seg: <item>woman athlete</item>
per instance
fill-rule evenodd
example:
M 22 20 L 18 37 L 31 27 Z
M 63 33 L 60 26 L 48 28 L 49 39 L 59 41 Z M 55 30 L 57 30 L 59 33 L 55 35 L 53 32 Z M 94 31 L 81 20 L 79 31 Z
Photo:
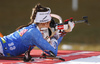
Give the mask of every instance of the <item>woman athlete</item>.
M 0 54 L 7 57 L 10 56 L 17 56 L 22 54 L 26 52 L 29 48 L 29 46 L 34 46 L 30 49 L 32 49 L 36 46 L 42 50 L 44 51 L 44 50 L 49 50 L 53 52 L 55 56 L 57 55 L 58 47 L 58 46 L 62 40 L 63 38 L 63 36 L 59 36 L 59 38 L 55 38 L 57 37 L 55 35 L 53 39 L 53 37 L 48 41 L 44 38 L 46 38 L 43 34 L 44 30 L 50 27 L 49 25 L 50 25 L 51 18 L 50 14 L 51 12 L 50 8 L 46 7 L 43 7 L 39 4 L 38 4 L 34 7 L 36 8 L 33 8 L 31 19 L 31 22 L 27 25 L 25 25 L 18 27 L 16 31 L 6 36 L 2 37 L 0 37 Z M 74 25 L 75 24 L 70 22 L 69 25 L 70 29 L 71 28 L 69 32 L 73 29 Z M 49 51 L 45 51 L 48 55 L 49 54 L 51 53 Z M 67 32 L 66 29 L 65 31 Z

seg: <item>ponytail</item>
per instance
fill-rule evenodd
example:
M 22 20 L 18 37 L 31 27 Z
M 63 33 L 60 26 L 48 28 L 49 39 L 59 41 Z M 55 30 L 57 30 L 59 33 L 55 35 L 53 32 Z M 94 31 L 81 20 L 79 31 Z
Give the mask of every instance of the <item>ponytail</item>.
M 41 6 L 41 4 L 37 4 L 35 7 L 35 8 L 32 9 L 32 14 L 30 18 L 31 20 L 27 25 L 23 25 L 19 26 L 16 30 L 18 30 L 24 27 L 26 27 L 32 24 L 32 22 L 33 24 L 36 17 L 37 12 L 43 12 L 48 11 L 48 9 L 44 7 Z

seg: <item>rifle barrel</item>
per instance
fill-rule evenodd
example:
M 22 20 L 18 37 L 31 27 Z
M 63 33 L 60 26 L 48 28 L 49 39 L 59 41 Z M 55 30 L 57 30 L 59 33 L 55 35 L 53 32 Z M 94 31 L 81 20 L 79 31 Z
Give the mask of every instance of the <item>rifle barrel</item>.
M 84 20 L 80 20 L 78 21 L 74 21 L 74 23 L 84 23 L 86 21 Z

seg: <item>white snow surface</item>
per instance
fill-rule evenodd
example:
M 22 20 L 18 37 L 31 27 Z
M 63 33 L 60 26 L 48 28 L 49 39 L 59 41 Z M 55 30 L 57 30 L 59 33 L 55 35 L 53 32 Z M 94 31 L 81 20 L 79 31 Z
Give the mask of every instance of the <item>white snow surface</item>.
M 54 64 L 100 64 L 100 55 L 98 56 L 94 56 L 85 58 L 81 58 L 69 61 L 68 61 L 57 63 Z

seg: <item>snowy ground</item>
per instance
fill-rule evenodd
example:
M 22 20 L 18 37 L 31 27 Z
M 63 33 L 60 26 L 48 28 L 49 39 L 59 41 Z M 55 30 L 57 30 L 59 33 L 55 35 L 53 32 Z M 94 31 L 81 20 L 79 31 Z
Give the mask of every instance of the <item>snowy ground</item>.
M 86 58 L 81 58 L 69 61 L 68 61 L 57 63 L 54 64 L 100 64 L 100 55 L 98 56 L 94 56 Z
M 3 58 L 0 58 L 0 64 L 100 64 L 100 52 L 98 51 L 82 51 L 68 50 L 58 50 L 58 56 L 56 56 L 64 59 L 66 60 L 64 61 L 62 61 L 58 59 L 52 59 L 54 60 L 50 59 L 46 59 L 36 58 L 36 59 L 33 57 L 40 57 L 40 56 L 43 51 L 41 50 L 32 50 L 31 53 L 31 55 L 34 59 L 34 61 L 27 62 L 23 62 L 25 61 L 18 59 L 20 60 L 12 60 L 14 59 L 10 60 L 11 58 L 6 59 L 8 58 L 1 59 Z M 18 57 L 20 57 L 24 56 L 22 55 L 20 56 Z M 17 59 L 17 57 L 13 57 L 16 59 Z

